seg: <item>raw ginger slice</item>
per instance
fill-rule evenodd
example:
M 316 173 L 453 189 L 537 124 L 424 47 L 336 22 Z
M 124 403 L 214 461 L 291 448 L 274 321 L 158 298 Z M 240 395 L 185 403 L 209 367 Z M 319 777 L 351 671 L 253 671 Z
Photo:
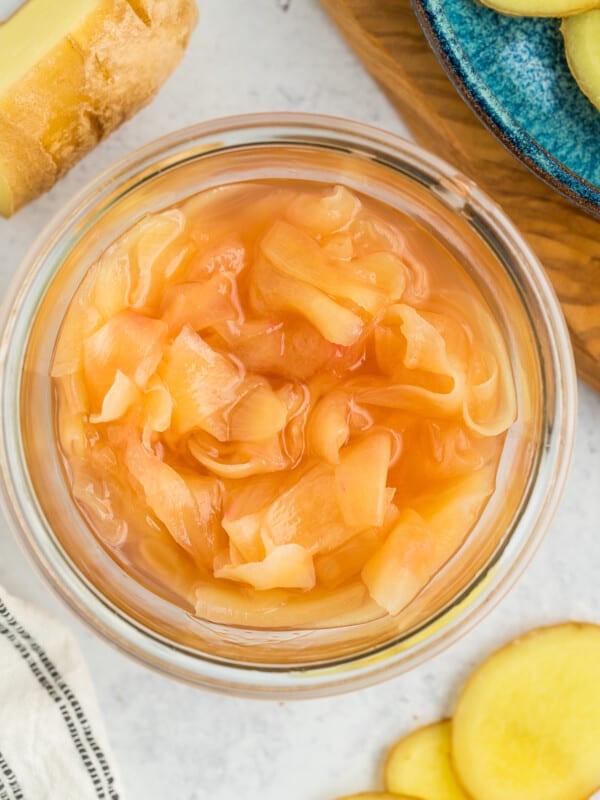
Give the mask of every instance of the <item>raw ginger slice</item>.
M 469 797 L 461 787 L 454 772 L 451 759 L 451 721 L 445 720 L 419 729 L 397 742 L 390 750 L 384 766 L 384 778 L 386 789 L 391 793 L 414 795 L 424 800 L 469 800 Z M 487 786 L 486 792 L 475 796 L 488 799 Z M 476 750 L 473 757 L 477 760 L 478 756 Z M 493 783 L 494 778 L 490 776 Z
M 466 790 L 474 797 L 489 800 L 582 800 L 591 796 L 600 784 L 600 626 L 583 623 L 568 623 L 535 630 L 509 644 L 491 656 L 471 675 L 458 701 L 452 727 L 452 758 L 457 773 Z
M 234 404 L 243 379 L 243 368 L 230 358 L 214 350 L 197 334 L 189 327 L 185 326 L 167 350 L 160 368 L 159 373 L 173 399 L 172 428 L 177 434 L 184 434 L 196 428 L 206 431 L 221 441 L 228 439 L 228 426 L 223 412 Z
M 289 278 L 301 281 L 324 292 L 329 296 L 352 303 L 373 315 L 389 302 L 382 290 L 369 280 L 363 282 L 352 274 L 352 265 L 340 264 L 329 258 L 319 245 L 312 237 L 293 225 L 283 221 L 277 221 L 271 227 L 261 242 L 261 252 L 279 273 Z
M 101 403 L 115 380 L 118 371 L 135 383 L 138 387 L 143 388 L 156 369 L 161 359 L 167 331 L 166 325 L 161 321 L 148 318 L 131 311 L 122 311 L 114 316 L 83 343 L 83 360 L 84 372 L 92 398 L 97 403 Z
M 281 588 L 298 589 L 309 592 L 316 584 L 315 572 L 312 558 L 307 550 L 299 545 L 291 543 L 277 547 L 267 554 L 263 560 L 255 562 L 225 565 L 214 571 L 215 577 L 248 584 L 259 590 L 265 590 Z
M 351 795 L 347 795 L 337 798 L 337 800 L 423 800 L 423 798 L 410 797 L 405 794 L 400 795 L 396 793 L 382 792 L 373 791 L 373 792 L 368 791 Z
M 580 14 L 591 9 L 600 8 L 600 0 L 482 0 L 484 4 L 502 13 L 517 16 L 550 17 L 566 17 Z
M 363 332 L 363 321 L 359 316 L 334 301 L 325 293 L 311 285 L 279 273 L 267 262 L 258 261 L 254 269 L 254 298 L 258 295 L 259 303 L 268 310 L 293 312 L 301 315 L 316 327 L 325 339 L 332 343 L 347 346 L 356 343 Z
M 0 193 L 0 213 L 7 215 L 46 189 L 103 138 L 150 100 L 180 59 L 196 19 L 196 9 L 192 0 L 145 0 L 148 9 L 147 22 L 142 20 L 126 0 L 64 0 L 57 15 L 54 0 L 29 0 L 0 27 L 0 112 L 20 130 L 23 143 L 18 152 L 20 161 L 27 157 L 29 141 L 40 146 L 49 159 L 45 165 L 39 163 L 39 176 L 30 168 L 26 174 L 11 167 L 8 155 L 10 150 L 0 125 L 0 182 L 6 189 Z
M 600 108 L 600 0 L 596 0 L 593 10 L 564 19 L 561 28 L 564 39 L 567 59 L 571 71 L 580 88 L 599 111 Z
M 355 526 L 363 528 L 382 525 L 389 503 L 386 485 L 392 450 L 392 433 L 385 431 L 368 432 L 363 438 L 350 444 L 341 450 L 338 464 L 335 469 L 335 481 L 336 497 L 344 522 L 349 526 Z

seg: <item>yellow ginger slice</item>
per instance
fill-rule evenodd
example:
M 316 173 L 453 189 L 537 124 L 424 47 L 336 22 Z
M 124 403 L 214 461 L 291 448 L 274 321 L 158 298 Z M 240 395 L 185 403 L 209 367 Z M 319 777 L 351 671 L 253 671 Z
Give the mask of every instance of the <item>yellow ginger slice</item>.
M 562 24 L 562 29 L 568 63 L 572 73 L 581 89 L 595 106 L 600 110 L 600 1 L 596 5 L 597 9 L 565 19 Z
M 384 779 L 387 790 L 396 794 L 403 793 L 413 794 L 425 800 L 469 800 L 459 784 L 453 770 L 451 760 L 451 722 L 446 720 L 418 729 L 395 744 L 389 752 L 384 769 Z M 476 797 L 487 798 L 488 794 L 481 794 Z
M 518 16 L 551 17 L 565 17 L 600 7 L 600 0 L 483 0 L 484 4 L 500 12 L 511 15 Z
M 511 643 L 491 656 L 474 672 L 464 688 L 457 705 L 452 728 L 452 750 L 454 765 L 462 784 L 473 797 L 488 800 L 582 800 L 589 797 L 600 785 L 600 626 L 581 623 L 569 623 L 535 630 Z
M 338 800 L 417 800 L 419 799 L 406 795 L 400 795 L 395 793 L 383 792 L 377 792 L 363 792 L 338 798 Z

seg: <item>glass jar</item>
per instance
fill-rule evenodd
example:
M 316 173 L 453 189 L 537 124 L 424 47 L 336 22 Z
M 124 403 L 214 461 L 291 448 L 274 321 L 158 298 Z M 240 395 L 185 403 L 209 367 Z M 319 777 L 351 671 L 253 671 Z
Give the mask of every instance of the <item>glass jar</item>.
M 168 675 L 219 691 L 267 697 L 321 696 L 369 685 L 419 665 L 472 628 L 514 584 L 537 548 L 552 517 L 564 485 L 573 445 L 576 407 L 576 382 L 569 338 L 560 307 L 539 262 L 506 216 L 476 185 L 442 161 L 406 140 L 363 125 L 331 118 L 291 114 L 232 117 L 181 130 L 140 149 L 99 176 L 54 219 L 35 244 L 16 277 L 3 308 L 0 454 L 5 509 L 18 535 L 50 583 L 77 614 L 106 639 L 134 657 Z M 465 545 L 402 613 L 362 623 L 289 630 L 248 629 L 205 622 L 134 581 L 97 542 L 71 499 L 56 446 L 49 369 L 56 336 L 69 301 L 89 266 L 106 246 L 144 214 L 160 209 L 202 189 L 246 179 L 293 178 L 343 184 L 406 212 L 454 254 L 484 295 L 506 340 L 517 388 L 518 416 L 507 437 L 500 464 L 496 490 Z

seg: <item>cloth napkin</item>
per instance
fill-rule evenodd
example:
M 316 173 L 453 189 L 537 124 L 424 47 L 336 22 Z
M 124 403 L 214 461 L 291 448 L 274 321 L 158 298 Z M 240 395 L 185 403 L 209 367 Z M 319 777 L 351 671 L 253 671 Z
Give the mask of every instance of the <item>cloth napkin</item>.
M 110 752 L 91 680 L 75 639 L 62 624 L 8 594 L 0 586 L 0 800 L 124 800 Z

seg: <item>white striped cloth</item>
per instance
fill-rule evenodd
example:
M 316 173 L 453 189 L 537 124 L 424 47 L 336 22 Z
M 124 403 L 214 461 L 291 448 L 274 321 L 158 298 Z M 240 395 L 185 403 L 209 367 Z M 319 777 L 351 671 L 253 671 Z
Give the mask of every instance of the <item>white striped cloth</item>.
M 0 800 L 124 800 L 109 748 L 91 680 L 75 639 L 62 624 L 6 593 L 0 588 Z

